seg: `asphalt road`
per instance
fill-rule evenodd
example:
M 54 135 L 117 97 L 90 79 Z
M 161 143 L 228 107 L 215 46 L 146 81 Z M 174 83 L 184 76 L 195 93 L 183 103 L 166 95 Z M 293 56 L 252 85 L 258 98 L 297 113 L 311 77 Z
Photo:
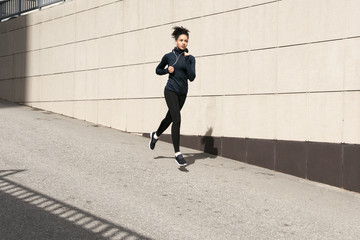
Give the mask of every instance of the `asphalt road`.
M 148 139 L 142 137 L 44 111 L 0 101 L 0 239 L 159 239 L 327 239 L 360 239 L 360 194 L 355 193 L 275 172 L 228 159 L 209 155 L 191 149 L 181 148 L 190 165 L 180 170 L 173 159 L 172 147 L 169 143 L 158 142 L 155 151 L 148 150 Z

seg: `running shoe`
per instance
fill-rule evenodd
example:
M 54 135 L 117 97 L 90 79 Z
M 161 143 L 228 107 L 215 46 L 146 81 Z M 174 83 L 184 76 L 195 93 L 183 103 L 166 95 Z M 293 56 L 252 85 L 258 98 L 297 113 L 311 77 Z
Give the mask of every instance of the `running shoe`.
M 154 138 L 155 132 L 151 132 L 150 135 L 149 149 L 150 148 L 152 151 L 155 147 L 155 145 L 157 141 L 158 140 Z
M 176 155 L 175 159 L 178 165 L 181 166 L 186 166 L 187 164 L 187 163 L 184 158 L 182 154 L 181 154 L 177 156 Z

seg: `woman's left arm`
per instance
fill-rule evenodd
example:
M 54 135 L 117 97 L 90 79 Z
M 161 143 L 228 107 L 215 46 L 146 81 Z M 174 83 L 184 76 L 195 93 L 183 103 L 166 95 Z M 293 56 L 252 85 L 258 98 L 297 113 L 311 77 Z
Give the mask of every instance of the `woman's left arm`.
M 195 62 L 196 62 L 194 57 L 191 55 L 187 55 L 186 57 L 185 55 L 186 64 L 187 76 L 190 81 L 193 81 L 194 80 L 196 76 L 195 69 Z

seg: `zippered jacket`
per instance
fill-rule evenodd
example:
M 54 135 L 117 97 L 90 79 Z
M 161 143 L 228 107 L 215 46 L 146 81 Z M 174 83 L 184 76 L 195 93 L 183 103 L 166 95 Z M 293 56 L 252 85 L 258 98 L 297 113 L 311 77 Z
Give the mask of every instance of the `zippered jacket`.
M 170 74 L 165 89 L 172 91 L 180 95 L 186 95 L 188 91 L 188 80 L 192 81 L 196 78 L 195 69 L 195 58 L 191 55 L 185 57 L 183 52 L 188 52 L 188 49 L 182 50 L 176 47 L 169 53 L 165 54 L 159 64 L 156 68 L 156 74 L 161 75 Z M 169 65 L 174 67 L 174 73 L 169 74 L 168 69 Z

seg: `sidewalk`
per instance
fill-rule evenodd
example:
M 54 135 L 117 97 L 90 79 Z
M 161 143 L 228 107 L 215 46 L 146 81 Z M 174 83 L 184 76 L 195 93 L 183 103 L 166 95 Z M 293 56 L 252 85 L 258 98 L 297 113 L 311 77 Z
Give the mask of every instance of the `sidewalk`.
M 155 151 L 148 150 L 148 139 L 143 137 L 126 133 L 44 111 L 0 101 L 0 239 L 188 239 L 355 239 L 360 239 L 360 194 L 350 192 L 224 158 L 216 157 L 183 147 L 182 151 L 190 164 L 186 169 L 179 169 L 174 160 L 171 145 L 163 142 L 158 142 Z

